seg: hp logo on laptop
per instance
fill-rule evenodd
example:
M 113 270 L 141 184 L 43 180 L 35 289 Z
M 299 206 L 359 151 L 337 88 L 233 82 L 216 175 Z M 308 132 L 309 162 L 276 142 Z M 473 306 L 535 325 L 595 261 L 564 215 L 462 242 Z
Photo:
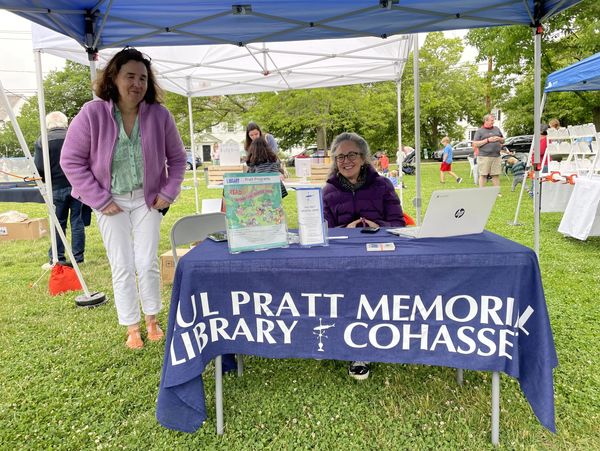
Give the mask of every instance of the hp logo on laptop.
M 465 213 L 465 212 L 464 208 L 457 209 L 454 215 L 456 219 L 458 219 L 462 217 Z

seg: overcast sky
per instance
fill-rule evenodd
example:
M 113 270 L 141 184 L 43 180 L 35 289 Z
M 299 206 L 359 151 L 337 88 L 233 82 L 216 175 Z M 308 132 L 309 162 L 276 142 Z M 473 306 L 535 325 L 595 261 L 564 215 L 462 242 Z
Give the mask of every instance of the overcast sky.
M 0 10 L 0 79 L 7 92 L 29 96 L 34 95 L 36 91 L 36 82 L 34 56 L 32 50 L 30 26 L 30 22 L 11 13 Z M 65 64 L 63 59 L 48 55 L 42 55 L 42 67 L 44 74 Z

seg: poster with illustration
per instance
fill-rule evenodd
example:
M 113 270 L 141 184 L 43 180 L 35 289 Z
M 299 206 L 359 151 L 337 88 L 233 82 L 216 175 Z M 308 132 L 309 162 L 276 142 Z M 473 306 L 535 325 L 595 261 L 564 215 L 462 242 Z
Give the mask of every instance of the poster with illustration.
M 282 247 L 287 247 L 287 227 L 285 215 L 282 205 L 281 186 L 279 173 L 225 173 L 224 178 L 224 193 L 229 251 L 233 253 L 255 250 Z

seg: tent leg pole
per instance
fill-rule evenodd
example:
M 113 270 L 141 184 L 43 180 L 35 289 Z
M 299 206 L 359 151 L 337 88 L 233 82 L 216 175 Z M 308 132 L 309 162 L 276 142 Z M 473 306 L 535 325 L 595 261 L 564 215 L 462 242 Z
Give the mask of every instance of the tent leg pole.
M 187 76 L 188 97 L 187 95 L 188 105 L 188 114 L 190 134 L 190 142 L 192 158 L 193 182 L 194 186 L 195 202 L 196 214 L 200 213 L 199 205 L 197 172 L 195 151 L 194 132 L 192 109 L 191 84 L 191 78 Z
M 539 259 L 540 245 L 540 208 L 539 177 L 539 172 L 537 168 L 540 161 L 540 138 L 541 116 L 541 43 L 542 29 L 541 25 L 534 28 L 534 121 L 534 212 L 534 250 Z
M 416 168 L 415 172 L 416 178 L 416 195 L 413 203 L 416 209 L 416 221 L 418 227 L 421 223 L 421 208 L 422 204 L 421 191 L 421 170 L 420 166 L 421 160 L 420 113 L 420 91 L 419 68 L 419 57 L 418 34 L 414 34 L 413 60 L 414 64 L 413 72 L 414 76 L 414 118 L 415 152 L 415 162 Z

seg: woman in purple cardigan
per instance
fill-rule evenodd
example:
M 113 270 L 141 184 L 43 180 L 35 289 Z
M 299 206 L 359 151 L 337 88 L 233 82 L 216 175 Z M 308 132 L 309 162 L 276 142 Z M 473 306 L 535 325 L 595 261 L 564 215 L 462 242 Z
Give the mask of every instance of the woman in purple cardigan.
M 390 180 L 379 175 L 370 163 L 371 157 L 367 142 L 359 134 L 345 132 L 337 136 L 333 142 L 331 152 L 333 162 L 329 178 L 323 190 L 324 215 L 329 227 L 391 227 L 406 226 L 399 198 Z
M 99 99 L 87 103 L 73 120 L 66 137 L 61 154 L 61 166 L 72 186 L 72 195 L 94 209 L 111 268 L 115 303 L 120 324 L 128 327 L 126 346 L 132 349 L 142 349 L 140 302 L 144 313 L 148 340 L 159 341 L 165 336 L 155 319 L 162 307 L 159 272 L 157 256 L 160 226 L 162 216 L 179 193 L 185 170 L 187 156 L 173 118 L 166 108 L 159 104 L 161 92 L 152 73 L 150 59 L 134 48 L 125 48 L 110 60 L 96 84 L 95 91 Z
M 331 152 L 333 160 L 331 173 L 323 190 L 323 197 L 324 215 L 329 227 L 353 227 L 405 226 L 405 222 L 400 201 L 390 180 L 379 175 L 370 163 L 371 157 L 368 144 L 362 137 L 354 133 L 342 133 L 336 137 L 333 143 Z M 352 361 L 348 369 L 348 374 L 355 379 L 363 380 L 368 378 L 370 371 L 369 362 L 363 361 Z

